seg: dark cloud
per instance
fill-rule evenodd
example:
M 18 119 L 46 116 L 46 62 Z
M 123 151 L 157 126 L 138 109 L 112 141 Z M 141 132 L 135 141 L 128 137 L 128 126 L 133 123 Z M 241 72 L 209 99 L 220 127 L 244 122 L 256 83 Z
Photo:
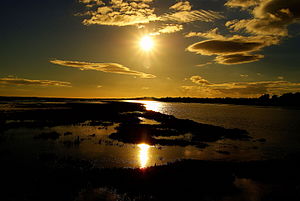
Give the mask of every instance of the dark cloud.
M 263 58 L 264 56 L 260 54 L 253 54 L 253 52 L 259 51 L 263 48 L 272 45 L 278 44 L 280 40 L 276 37 L 272 36 L 245 36 L 235 35 L 231 37 L 224 37 L 217 33 L 217 29 L 215 29 L 205 33 L 198 33 L 198 35 L 202 37 L 221 38 L 219 39 L 214 39 L 206 40 L 199 42 L 193 44 L 186 48 L 188 51 L 203 55 L 218 55 L 215 59 L 216 63 L 229 65 L 232 64 L 239 64 L 252 62 L 257 61 Z
M 13 77 L 7 77 L 5 78 L 0 78 L 0 85 L 5 85 L 9 86 L 10 85 L 15 86 L 13 85 L 20 86 L 48 86 L 65 87 L 71 87 L 71 83 L 69 82 L 58 81 L 48 80 L 36 80 L 28 79 Z
M 264 58 L 264 56 L 259 54 L 253 54 L 255 55 L 247 54 L 233 54 L 231 55 L 221 55 L 216 57 L 215 60 L 217 63 L 222 64 L 229 65 L 238 64 L 249 63 L 257 61 L 263 58 Z
M 244 29 L 248 32 L 259 35 L 288 36 L 288 25 L 299 22 L 300 20 L 300 0 L 261 0 L 258 5 L 253 8 L 251 12 L 253 16 L 253 19 L 248 19 L 229 21 L 226 25 L 230 28 L 236 31 Z
M 77 68 L 81 70 L 91 70 L 105 72 L 118 74 L 122 74 L 136 76 L 142 78 L 155 78 L 156 76 L 154 75 L 141 72 L 132 70 L 120 64 L 114 63 L 97 63 L 85 62 L 75 61 L 55 60 L 51 60 L 50 62 L 54 64 L 75 68 Z
M 233 40 L 206 40 L 194 44 L 188 47 L 187 50 L 193 52 L 204 55 L 224 55 L 236 53 L 251 52 L 256 51 L 263 47 L 264 44 L 259 42 L 252 42 Z
M 288 1 L 280 0 L 229 0 L 224 4 L 229 7 L 240 7 L 249 11 L 253 16 L 254 18 L 237 20 L 237 19 L 226 22 L 226 26 L 232 30 L 237 32 L 243 30 L 253 35 L 248 36 L 234 35 L 230 37 L 226 37 L 218 33 L 218 27 L 207 32 L 191 32 L 185 35 L 187 37 L 192 37 L 196 36 L 211 39 L 209 40 L 201 41 L 193 44 L 186 48 L 188 51 L 203 55 L 216 55 L 215 62 L 221 64 L 229 65 L 234 64 L 240 64 L 254 62 L 265 57 L 261 54 L 255 54 L 253 53 L 259 51 L 268 46 L 279 44 L 283 36 L 288 36 L 288 25 L 295 23 L 300 22 L 300 0 L 286 0 Z

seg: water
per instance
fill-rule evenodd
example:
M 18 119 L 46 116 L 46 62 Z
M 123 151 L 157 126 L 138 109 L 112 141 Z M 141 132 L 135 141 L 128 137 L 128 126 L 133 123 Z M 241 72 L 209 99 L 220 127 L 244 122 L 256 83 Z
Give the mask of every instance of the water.
M 237 128 L 247 130 L 254 139 L 265 138 L 267 142 L 262 146 L 260 146 L 265 157 L 272 157 L 281 156 L 283 157 L 287 154 L 295 152 L 300 152 L 300 108 L 292 108 L 252 106 L 242 105 L 214 104 L 188 103 L 171 103 L 152 101 L 137 101 L 133 100 L 132 102 L 136 102 L 144 104 L 147 109 L 175 116 L 175 117 L 185 119 L 190 119 L 198 122 L 220 126 L 227 128 Z
M 38 154 L 49 153 L 53 153 L 64 157 L 69 156 L 81 159 L 91 160 L 97 167 L 135 167 L 144 168 L 150 166 L 163 164 L 182 159 L 215 160 L 240 160 L 238 161 L 277 158 L 282 158 L 289 154 L 299 152 L 300 146 L 300 116 L 299 109 L 293 109 L 274 107 L 261 107 L 251 106 L 216 104 L 182 103 L 166 103 L 154 101 L 137 101 L 133 100 L 129 102 L 136 102 L 144 104 L 147 110 L 151 110 L 175 116 L 175 117 L 185 119 L 190 119 L 198 122 L 220 126 L 227 128 L 238 128 L 247 130 L 254 140 L 248 141 L 220 140 L 213 143 L 209 143 L 209 147 L 202 149 L 197 148 L 193 146 L 182 147 L 176 146 L 154 146 L 125 144 L 109 139 L 108 136 L 115 131 L 116 124 L 103 128 L 92 126 L 86 124 L 38 128 L 16 128 L 5 131 L 5 135 L 9 137 L 7 143 L 1 145 L 0 152 L 5 153 L 11 153 L 7 157 L 14 155 L 24 162 L 36 159 Z M 54 131 L 60 133 L 61 137 L 55 141 L 33 140 L 33 137 L 42 132 L 48 132 Z M 69 146 L 68 142 L 72 142 L 77 136 L 83 140 L 79 146 Z M 158 123 L 147 119 L 142 119 L 142 123 L 153 124 Z M 2 108 L 17 109 L 10 105 L 4 104 Z M 266 142 L 256 140 L 261 138 L 265 138 Z M 71 132 L 73 135 L 63 135 L 67 132 Z

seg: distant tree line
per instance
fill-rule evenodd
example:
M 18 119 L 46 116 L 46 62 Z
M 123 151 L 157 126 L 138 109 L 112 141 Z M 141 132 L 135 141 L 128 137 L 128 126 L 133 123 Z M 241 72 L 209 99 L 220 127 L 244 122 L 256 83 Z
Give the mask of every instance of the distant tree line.
M 272 95 L 266 94 L 262 95 L 258 98 L 228 98 L 230 97 L 222 98 L 202 98 L 180 97 L 174 97 L 156 98 L 152 98 L 155 100 L 165 102 L 174 102 L 195 103 L 207 103 L 228 104 L 233 104 L 248 105 L 252 105 L 273 106 L 300 106 L 300 92 L 296 92 L 298 93 L 286 93 L 280 96 L 276 95 Z

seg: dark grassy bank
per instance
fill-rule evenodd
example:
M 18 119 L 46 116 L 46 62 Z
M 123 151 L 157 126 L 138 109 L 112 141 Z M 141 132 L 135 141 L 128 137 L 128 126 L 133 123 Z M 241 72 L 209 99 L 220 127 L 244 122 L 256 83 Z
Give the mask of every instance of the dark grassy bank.
M 176 200 L 227 200 L 240 200 L 237 198 L 244 198 L 241 200 L 253 200 L 243 196 L 248 193 L 252 193 L 252 197 L 257 195 L 257 200 L 295 201 L 300 199 L 300 183 L 299 164 L 296 159 L 289 159 L 278 161 L 257 161 L 240 163 L 236 162 L 206 161 L 196 161 L 190 160 L 178 162 L 162 166 L 152 167 L 145 169 L 129 169 L 125 168 L 107 169 L 94 168 L 92 162 L 80 160 L 74 160 L 71 158 L 59 158 L 53 154 L 40 155 L 35 164 L 23 165 L 9 161 L 2 161 L 1 170 L 1 200 L 50 200 L 85 200 L 89 201 L 94 200 Z

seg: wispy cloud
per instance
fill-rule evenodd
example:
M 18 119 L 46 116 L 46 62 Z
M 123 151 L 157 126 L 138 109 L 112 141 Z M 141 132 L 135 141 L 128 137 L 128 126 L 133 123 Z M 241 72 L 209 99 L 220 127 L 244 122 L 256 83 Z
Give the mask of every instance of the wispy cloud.
M 197 21 L 211 22 L 217 19 L 220 19 L 224 17 L 218 12 L 213 11 L 209 10 L 205 10 L 199 9 L 201 10 L 182 11 L 180 11 L 169 13 L 162 15 L 160 19 L 163 21 L 171 21 L 181 23 L 187 23 Z
M 130 69 L 129 68 L 117 63 L 98 63 L 86 62 L 76 61 L 56 60 L 50 60 L 51 63 L 63 66 L 65 66 L 79 69 L 80 70 L 91 70 L 105 72 L 109 73 L 122 74 L 136 76 L 142 78 L 155 78 L 156 76 L 154 75 L 141 72 L 132 70 Z
M 181 1 L 171 6 L 170 9 L 176 10 L 179 11 L 190 11 L 192 7 L 189 1 Z
M 226 39 L 226 37 L 218 33 L 218 28 L 213 28 L 215 29 L 212 29 L 206 32 L 190 32 L 184 36 L 187 37 L 200 37 L 210 39 L 217 39 L 222 40 Z
M 46 80 L 36 80 L 28 79 L 13 77 L 7 77 L 3 78 L 0 78 L 0 85 L 11 86 L 48 86 L 65 87 L 71 87 L 71 83 L 69 82 L 60 81 Z
M 215 63 L 211 61 L 208 61 L 208 62 L 195 65 L 198 67 L 202 67 Z

